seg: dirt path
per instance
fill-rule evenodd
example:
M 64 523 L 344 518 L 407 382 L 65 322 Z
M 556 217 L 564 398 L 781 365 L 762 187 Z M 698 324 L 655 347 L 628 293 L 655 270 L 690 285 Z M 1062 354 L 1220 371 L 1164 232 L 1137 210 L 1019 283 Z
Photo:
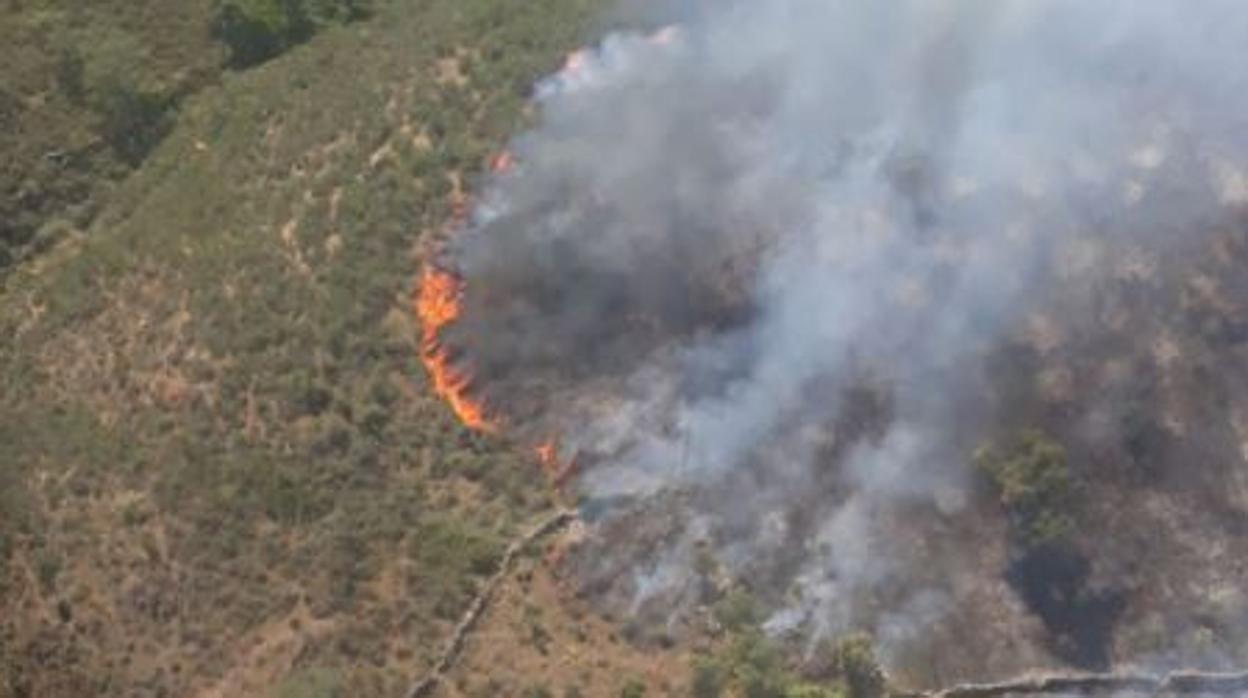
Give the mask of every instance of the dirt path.
M 1067 695 L 1176 696 L 1185 695 L 1222 696 L 1239 696 L 1248 694 L 1248 673 L 1214 673 L 1181 671 L 1159 676 L 1140 674 L 1105 674 L 1056 676 L 1020 679 L 990 684 L 967 684 L 925 692 L 891 692 L 891 698 L 993 698 L 1018 695 Z
M 506 550 L 494 575 L 489 578 L 473 600 L 452 633 L 439 660 L 425 677 L 413 685 L 407 693 L 407 698 L 428 698 L 441 682 L 443 677 L 454 665 L 462 651 L 468 636 L 472 633 L 488 606 L 492 596 L 509 574 L 517 555 L 535 541 L 561 530 L 576 519 L 576 512 L 564 508 L 544 519 L 523 535 L 513 540 Z

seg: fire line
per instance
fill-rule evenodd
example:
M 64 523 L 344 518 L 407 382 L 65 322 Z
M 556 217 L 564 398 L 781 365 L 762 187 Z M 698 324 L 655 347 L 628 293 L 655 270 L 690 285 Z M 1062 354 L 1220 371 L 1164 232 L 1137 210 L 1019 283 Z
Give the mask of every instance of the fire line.
M 441 333 L 459 318 L 461 310 L 462 283 L 455 275 L 427 263 L 423 268 L 416 305 L 417 314 L 421 324 L 421 359 L 432 381 L 434 392 L 448 404 L 461 423 L 473 430 L 488 433 L 496 433 L 499 425 L 488 416 L 484 404 L 470 394 L 472 377 L 469 372 L 454 365 L 449 352 L 441 341 Z

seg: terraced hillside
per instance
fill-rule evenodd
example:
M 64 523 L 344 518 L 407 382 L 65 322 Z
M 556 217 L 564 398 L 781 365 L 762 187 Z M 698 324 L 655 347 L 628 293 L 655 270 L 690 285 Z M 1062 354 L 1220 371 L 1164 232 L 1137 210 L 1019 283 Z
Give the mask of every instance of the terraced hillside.
M 415 348 L 410 297 L 420 245 L 443 227 L 479 169 L 523 120 L 532 82 L 586 36 L 597 0 L 410 0 L 377 5 L 369 20 L 324 29 L 313 40 L 253 69 L 221 72 L 226 50 L 207 33 L 211 3 L 193 1 L 176 13 L 138 2 L 117 13 L 82 11 L 68 35 L 162 18 L 170 24 L 136 40 L 161 84 L 192 86 L 169 113 L 168 133 L 133 172 L 115 148 L 104 150 L 78 173 L 31 180 L 39 192 L 85 180 L 83 192 L 54 199 L 102 202 L 99 211 L 73 218 L 47 250 L 14 268 L 0 300 L 0 696 L 397 696 L 426 669 L 477 585 L 493 571 L 508 537 L 549 507 L 548 494 L 528 457 L 499 440 L 470 435 L 428 392 Z M 91 127 L 67 108 L 64 123 L 50 123 L 45 141 L 5 128 L 37 160 L 51 148 L 94 154 Z M 0 24 L 0 34 L 60 30 L 64 16 L 23 0 L 8 5 L 36 25 Z M 57 53 L 35 41 L 28 58 L 46 72 Z M 116 34 L 121 55 L 135 32 Z

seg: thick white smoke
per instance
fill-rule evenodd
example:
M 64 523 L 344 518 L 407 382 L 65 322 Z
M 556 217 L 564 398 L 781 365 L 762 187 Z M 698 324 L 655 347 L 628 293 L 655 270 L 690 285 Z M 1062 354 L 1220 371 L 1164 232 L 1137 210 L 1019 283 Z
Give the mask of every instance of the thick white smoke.
M 1248 5 L 1239 0 L 740 0 L 721 0 L 681 12 L 674 31 L 612 36 L 538 87 L 541 124 L 513 144 L 519 167 L 488 179 L 472 226 L 456 239 L 450 257 L 467 284 L 464 316 L 450 338 L 471 364 L 487 402 L 507 408 L 524 429 L 561 435 L 561 453 L 584 467 L 575 485 L 608 521 L 602 542 L 589 544 L 582 571 L 638 611 L 650 603 L 685 611 L 704 597 L 698 558 L 708 554 L 732 577 L 747 581 L 775 609 L 768 628 L 812 640 L 858 627 L 874 632 L 890 661 L 917 675 L 1001 672 L 1049 662 L 1039 628 L 999 576 L 1006 562 L 1005 525 L 976 497 L 968 453 L 1033 408 L 1004 404 L 988 358 L 1030 327 L 1043 355 L 1045 319 L 1057 307 L 1075 310 L 1055 323 L 1090 314 L 1098 284 L 1121 273 L 1127 251 L 1160 261 L 1189 255 L 1248 202 L 1248 73 L 1238 65 L 1248 40 Z M 1049 382 L 1062 394 L 1062 372 Z

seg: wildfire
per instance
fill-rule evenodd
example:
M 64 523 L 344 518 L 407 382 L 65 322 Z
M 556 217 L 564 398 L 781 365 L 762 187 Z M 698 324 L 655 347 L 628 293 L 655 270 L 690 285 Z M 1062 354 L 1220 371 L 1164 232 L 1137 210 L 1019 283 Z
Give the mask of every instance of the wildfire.
M 552 474 L 556 473 L 559 467 L 558 454 L 558 445 L 554 439 L 550 439 L 536 446 L 534 450 L 538 460 L 544 470 Z
M 491 159 L 490 166 L 491 171 L 497 173 L 502 173 L 507 172 L 513 169 L 515 165 L 515 159 L 511 152 L 507 150 L 503 150 L 497 154 Z
M 582 70 L 588 62 L 589 54 L 587 50 L 583 48 L 571 52 L 566 57 L 563 68 L 563 72 L 570 75 L 575 74 Z
M 470 429 L 493 434 L 500 431 L 500 422 L 488 413 L 485 404 L 471 394 L 473 378 L 468 370 L 458 366 L 442 341 L 443 331 L 458 320 L 461 313 L 462 281 L 454 274 L 428 263 L 423 266 L 416 303 L 416 311 L 421 327 L 420 351 L 422 362 L 431 380 L 434 392 L 447 403 L 459 420 Z M 535 457 L 556 485 L 560 486 L 578 471 L 577 458 L 562 459 L 557 439 L 552 438 L 534 447 Z M 582 48 L 568 54 L 560 73 L 565 80 L 583 75 L 589 66 L 592 56 L 590 49 Z M 453 221 L 462 224 L 468 219 L 472 205 L 471 199 L 458 184 L 451 198 Z M 488 168 L 492 173 L 508 173 L 516 167 L 516 157 L 508 150 L 502 150 L 489 159 Z M 679 38 L 676 26 L 666 26 L 652 33 L 647 39 L 655 45 L 667 45 Z
M 679 37 L 679 28 L 675 25 L 667 25 L 653 32 L 648 38 L 653 44 L 660 45 L 670 45 Z
M 421 359 L 432 381 L 435 393 L 446 401 L 460 421 L 471 429 L 491 433 L 497 431 L 497 424 L 487 416 L 484 405 L 469 394 L 472 379 L 470 374 L 455 367 L 447 350 L 441 343 L 441 332 L 459 318 L 461 310 L 459 302 L 462 292 L 462 285 L 458 277 L 427 263 L 423 269 L 416 306 L 417 314 L 421 324 Z
M 562 488 L 570 478 L 574 476 L 579 470 L 578 461 L 575 455 L 568 457 L 561 455 L 558 440 L 552 437 L 533 448 L 536 458 L 552 484 L 557 488 Z

